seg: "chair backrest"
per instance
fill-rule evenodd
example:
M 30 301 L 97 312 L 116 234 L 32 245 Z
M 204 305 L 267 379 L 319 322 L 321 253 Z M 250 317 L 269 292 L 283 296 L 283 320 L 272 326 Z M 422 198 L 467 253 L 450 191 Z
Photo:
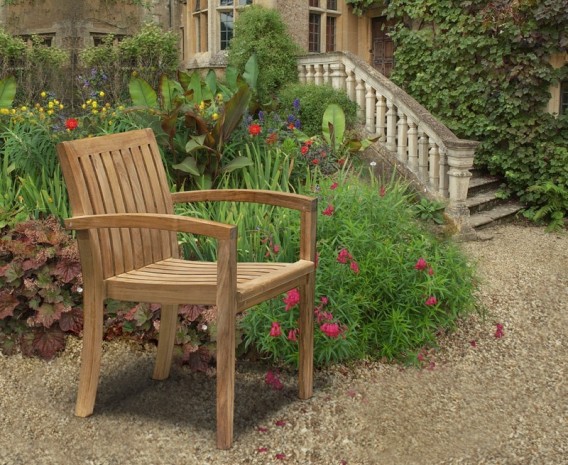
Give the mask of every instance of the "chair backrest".
M 59 143 L 57 148 L 62 170 L 68 190 L 71 209 L 74 216 L 119 213 L 152 213 L 173 214 L 173 206 L 164 167 L 154 134 L 150 129 L 146 129 Z M 114 229 L 89 230 L 91 254 L 96 254 L 104 279 L 166 258 L 179 256 L 176 233 L 144 229 Z

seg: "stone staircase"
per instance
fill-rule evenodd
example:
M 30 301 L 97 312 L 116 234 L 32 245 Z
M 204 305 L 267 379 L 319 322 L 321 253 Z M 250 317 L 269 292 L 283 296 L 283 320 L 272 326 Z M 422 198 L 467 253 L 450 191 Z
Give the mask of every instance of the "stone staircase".
M 505 200 L 498 197 L 497 193 L 502 183 L 502 179 L 498 177 L 489 175 L 482 171 L 474 169 L 470 181 L 466 205 L 470 211 L 470 225 L 477 231 L 494 224 L 512 220 L 523 207 L 518 201 L 509 199 Z

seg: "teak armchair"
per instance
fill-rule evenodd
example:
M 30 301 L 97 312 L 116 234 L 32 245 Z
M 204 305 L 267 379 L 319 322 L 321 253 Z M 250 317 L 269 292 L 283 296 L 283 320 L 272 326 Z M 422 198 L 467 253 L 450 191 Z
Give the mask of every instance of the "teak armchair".
M 207 190 L 173 193 L 169 191 L 166 174 L 153 132 L 148 129 L 60 143 L 57 148 L 70 200 L 73 216 L 65 221 L 66 228 L 76 229 L 84 283 L 84 331 L 76 415 L 84 417 L 93 413 L 100 370 L 103 332 L 103 301 L 107 298 L 129 301 L 158 303 L 162 304 L 159 340 L 153 378 L 160 380 L 169 377 L 177 320 L 177 309 L 180 304 L 211 304 L 218 306 L 217 365 L 217 447 L 223 449 L 231 448 L 233 435 L 235 364 L 235 317 L 239 312 L 296 287 L 300 291 L 299 351 L 299 398 L 311 398 L 313 382 L 313 315 L 315 264 L 316 199 L 304 196 L 279 192 L 244 190 Z M 300 257 L 295 263 L 237 263 L 237 227 L 216 222 L 174 215 L 173 203 L 196 201 L 237 201 L 262 203 L 299 210 L 301 217 Z M 176 233 L 183 232 L 214 237 L 218 240 L 217 262 L 194 262 L 180 259 Z

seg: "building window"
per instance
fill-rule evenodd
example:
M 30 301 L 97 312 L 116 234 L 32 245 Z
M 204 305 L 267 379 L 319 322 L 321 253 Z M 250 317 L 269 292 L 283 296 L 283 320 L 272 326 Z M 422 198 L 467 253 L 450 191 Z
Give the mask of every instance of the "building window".
M 232 10 L 231 12 L 220 12 L 220 49 L 225 50 L 229 47 L 229 43 L 233 36 L 233 28 L 234 24 L 233 19 L 234 19 Z
M 318 53 L 322 51 L 329 52 L 335 51 L 337 46 L 337 20 L 341 13 L 338 10 L 337 0 L 309 0 L 309 17 L 308 40 L 308 52 Z
M 195 0 L 194 12 L 193 13 L 194 35 L 195 53 L 207 52 L 208 48 L 208 4 L 207 0 Z
M 311 13 L 309 15 L 309 52 L 320 52 L 321 30 L 321 14 Z
M 564 81 L 561 83 L 560 90 L 560 105 L 559 114 L 562 115 L 568 115 L 568 81 Z
M 40 44 L 48 47 L 52 47 L 55 36 L 55 33 L 47 33 L 45 34 L 22 35 L 18 36 L 28 44 L 31 45 L 34 39 Z
M 336 45 L 335 41 L 336 37 L 336 17 L 331 16 L 327 16 L 326 21 L 326 52 L 331 52 L 336 50 Z

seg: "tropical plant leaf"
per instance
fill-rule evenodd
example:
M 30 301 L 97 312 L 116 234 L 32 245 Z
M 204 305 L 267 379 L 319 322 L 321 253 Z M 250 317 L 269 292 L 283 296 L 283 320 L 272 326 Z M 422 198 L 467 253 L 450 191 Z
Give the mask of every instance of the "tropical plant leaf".
M 201 78 L 198 72 L 194 71 L 191 75 L 189 84 L 188 89 L 193 91 L 193 101 L 197 104 L 203 101 L 203 97 L 202 88 Z
M 183 94 L 183 90 L 179 82 L 168 78 L 165 74 L 160 77 L 159 88 L 160 96 L 162 105 L 162 109 L 167 112 L 171 111 L 174 108 L 176 99 L 179 95 Z
M 200 174 L 198 167 L 197 162 L 194 157 L 188 156 L 182 162 L 178 164 L 172 165 L 173 168 L 190 174 L 194 176 L 199 176 Z
M 158 98 L 156 93 L 148 83 L 144 80 L 140 78 L 132 78 L 129 82 L 129 93 L 131 98 L 134 105 L 135 106 L 146 108 L 158 108 Z
M 14 76 L 10 76 L 0 81 L 0 108 L 8 108 L 12 107 L 13 101 L 15 97 L 17 88 L 16 80 Z
M 223 173 L 229 173 L 238 169 L 254 165 L 251 159 L 247 157 L 240 156 L 232 160 L 223 167 L 221 171 Z
M 259 73 L 258 59 L 256 53 L 253 53 L 250 57 L 245 65 L 243 76 L 244 79 L 247 83 L 251 89 L 256 90 Z
M 327 106 L 322 119 L 322 131 L 324 138 L 328 144 L 330 144 L 334 149 L 340 146 L 344 136 L 345 130 L 345 115 L 341 107 L 336 104 L 331 104 Z

